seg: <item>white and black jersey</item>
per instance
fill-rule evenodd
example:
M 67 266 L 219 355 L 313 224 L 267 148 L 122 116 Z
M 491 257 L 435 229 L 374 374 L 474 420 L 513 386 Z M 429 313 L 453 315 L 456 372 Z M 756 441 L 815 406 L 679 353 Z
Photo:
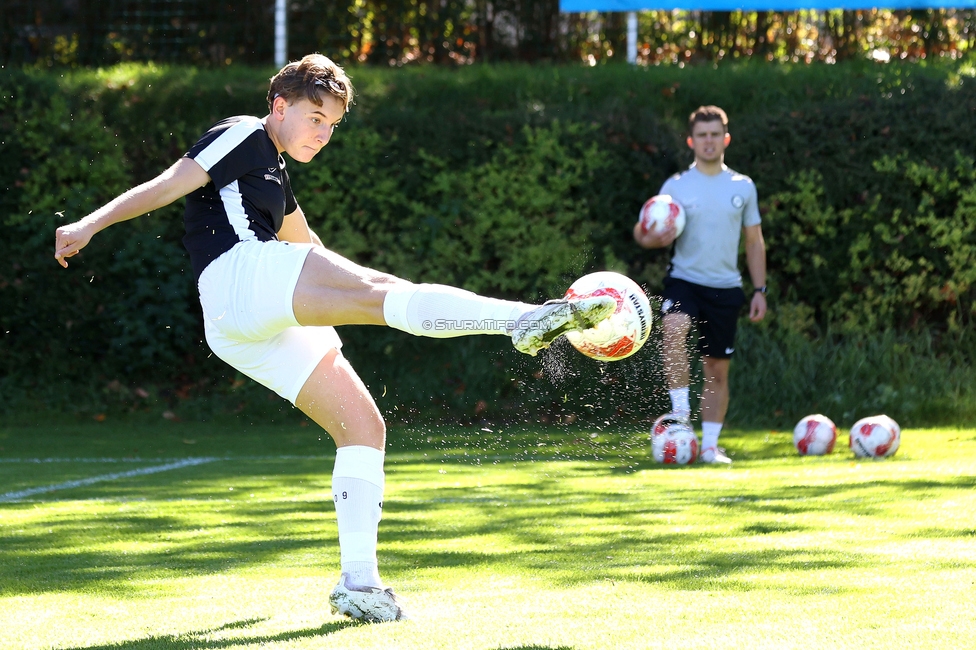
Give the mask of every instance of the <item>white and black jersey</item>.
M 210 176 L 211 182 L 187 195 L 184 219 L 186 234 L 183 240 L 197 279 L 209 263 L 242 240 L 275 241 L 284 217 L 297 209 L 297 203 L 292 192 L 283 161 L 259 118 L 248 116 L 236 116 L 221 121 L 212 126 L 185 155 L 199 164 Z

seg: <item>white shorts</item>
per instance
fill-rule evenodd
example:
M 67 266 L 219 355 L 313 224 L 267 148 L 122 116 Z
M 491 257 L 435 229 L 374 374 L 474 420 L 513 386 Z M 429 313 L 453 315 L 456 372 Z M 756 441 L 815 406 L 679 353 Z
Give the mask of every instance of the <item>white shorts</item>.
M 342 344 L 334 327 L 302 327 L 296 320 L 293 309 L 293 295 L 306 258 L 313 245 L 276 242 L 243 241 L 211 262 L 202 273 L 198 285 L 208 346 L 218 357 L 239 371 L 294 403 L 302 387 L 323 357 L 332 349 L 340 349 Z

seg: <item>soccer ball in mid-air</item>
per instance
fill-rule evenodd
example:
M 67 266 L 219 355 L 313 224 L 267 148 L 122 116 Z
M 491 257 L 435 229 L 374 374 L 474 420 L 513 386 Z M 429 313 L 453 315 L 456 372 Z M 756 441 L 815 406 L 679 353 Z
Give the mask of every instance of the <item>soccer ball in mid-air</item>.
M 893 455 L 899 447 L 901 431 L 899 425 L 891 418 L 885 415 L 879 415 L 864 418 L 856 422 L 851 429 L 850 434 L 849 446 L 856 456 L 864 458 L 883 458 Z
M 794 428 L 793 439 L 794 446 L 801 455 L 824 455 L 832 452 L 837 438 L 837 430 L 835 424 L 826 416 L 818 414 L 803 417 Z
M 639 221 L 643 232 L 653 231 L 660 232 L 672 225 L 676 226 L 677 236 L 682 234 L 686 221 L 686 216 L 683 207 L 668 194 L 653 196 L 645 202 L 639 213 Z
M 696 434 L 687 422 L 669 415 L 660 416 L 654 423 L 651 432 L 651 444 L 653 457 L 658 463 L 683 465 L 693 463 L 698 456 L 699 442 Z
M 565 298 L 570 300 L 604 295 L 613 297 L 617 303 L 616 311 L 595 327 L 581 331 L 568 331 L 566 337 L 575 348 L 588 357 L 602 361 L 614 361 L 626 358 L 637 352 L 648 339 L 652 323 L 652 312 L 647 296 L 638 284 L 626 276 L 612 272 L 603 271 L 589 274 L 575 281 L 567 291 Z

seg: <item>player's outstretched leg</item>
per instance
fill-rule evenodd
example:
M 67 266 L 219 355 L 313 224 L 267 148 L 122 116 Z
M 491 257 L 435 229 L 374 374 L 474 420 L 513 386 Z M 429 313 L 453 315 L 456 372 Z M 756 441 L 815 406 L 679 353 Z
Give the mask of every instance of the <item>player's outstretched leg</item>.
M 610 296 L 596 296 L 571 300 L 562 299 L 550 301 L 523 314 L 516 322 L 512 335 L 513 343 L 516 349 L 524 353 L 534 356 L 541 350 L 547 348 L 560 336 L 569 331 L 581 331 L 595 326 L 614 312 L 617 306 L 616 300 Z
M 567 331 L 588 329 L 616 311 L 616 301 L 608 296 L 552 301 L 541 306 L 486 297 L 451 286 L 436 284 L 416 284 L 360 266 L 326 249 L 314 246 L 307 254 L 292 300 L 295 320 L 303 326 L 357 324 L 386 325 L 414 335 L 433 338 L 448 338 L 483 334 L 511 336 L 517 349 L 533 356 Z
M 612 296 L 598 296 L 569 300 L 553 300 L 539 306 L 485 297 L 446 285 L 401 283 L 387 290 L 383 304 L 384 320 L 390 326 L 418 336 L 445 338 L 478 334 L 510 335 L 517 350 L 532 356 L 568 331 L 589 329 L 613 313 L 618 305 Z

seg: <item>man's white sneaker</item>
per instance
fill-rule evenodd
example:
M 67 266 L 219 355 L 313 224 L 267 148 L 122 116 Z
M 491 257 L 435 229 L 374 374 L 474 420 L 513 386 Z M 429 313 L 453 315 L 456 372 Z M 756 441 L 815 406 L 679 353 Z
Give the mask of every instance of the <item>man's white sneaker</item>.
M 512 333 L 514 347 L 521 352 L 534 356 L 541 350 L 547 348 L 560 336 L 569 331 L 581 331 L 595 326 L 616 311 L 617 301 L 612 296 L 596 296 L 570 300 L 563 299 L 552 300 L 528 312 L 519 318 Z
M 404 611 L 391 588 L 368 587 L 349 584 L 349 574 L 343 573 L 340 578 L 339 582 L 333 590 L 329 599 L 332 613 L 341 615 L 357 620 L 374 623 L 405 620 L 409 618 Z
M 725 464 L 730 465 L 732 462 L 730 458 L 726 455 L 723 449 L 716 447 L 711 447 L 702 450 L 700 456 L 700 462 L 708 464 Z

